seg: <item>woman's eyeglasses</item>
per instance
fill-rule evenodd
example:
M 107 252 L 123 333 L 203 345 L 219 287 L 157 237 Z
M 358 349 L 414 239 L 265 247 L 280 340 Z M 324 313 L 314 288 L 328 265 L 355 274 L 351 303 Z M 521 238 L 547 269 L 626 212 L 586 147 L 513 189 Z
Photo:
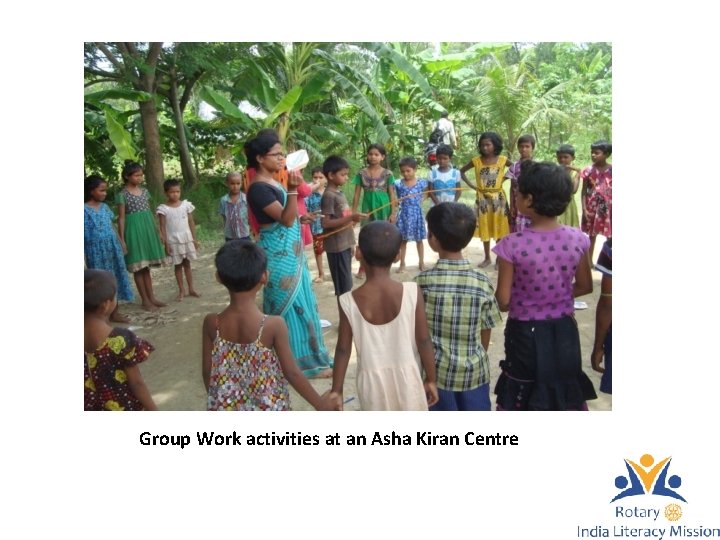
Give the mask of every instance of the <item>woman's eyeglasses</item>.
M 282 152 L 277 152 L 273 153 L 269 153 L 265 155 L 268 156 L 276 158 L 285 158 L 286 156 L 286 154 Z

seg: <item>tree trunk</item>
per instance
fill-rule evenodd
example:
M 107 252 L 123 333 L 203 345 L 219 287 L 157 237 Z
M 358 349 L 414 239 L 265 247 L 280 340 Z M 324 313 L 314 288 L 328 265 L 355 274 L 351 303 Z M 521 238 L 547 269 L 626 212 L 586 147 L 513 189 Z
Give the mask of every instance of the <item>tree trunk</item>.
M 170 86 L 169 98 L 175 121 L 176 132 L 178 141 L 178 150 L 182 174 L 186 189 L 190 189 L 197 184 L 197 174 L 193 166 L 191 154 L 187 140 L 183 118 L 183 114 L 180 106 L 177 88 L 177 82 L 173 77 Z
M 507 137 L 506 141 L 507 147 L 507 152 L 511 159 L 513 159 L 515 155 L 516 149 L 517 151 L 516 139 L 514 131 L 508 122 Z
M 549 119 L 548 124 L 548 148 L 552 148 L 553 144 L 553 138 L 552 127 L 553 129 L 552 119 Z
M 145 161 L 144 170 L 148 187 L 153 195 L 158 196 L 163 192 L 162 186 L 164 179 L 164 172 L 159 130 L 158 113 L 154 99 L 139 103 L 140 110 L 143 128 L 143 137 L 145 153 Z
M 163 193 L 164 172 L 162 151 L 160 141 L 158 114 L 155 98 L 156 90 L 156 66 L 161 50 L 162 42 L 154 42 L 150 44 L 148 53 L 145 59 L 146 68 L 138 71 L 138 81 L 135 88 L 153 94 L 153 98 L 139 103 L 143 130 L 143 137 L 145 153 L 145 173 L 147 184 L 152 194 L 158 197 Z M 126 47 L 136 59 L 140 57 L 133 44 L 127 43 Z
M 282 113 L 279 117 L 277 122 L 277 126 L 276 130 L 282 144 L 285 144 L 289 128 L 289 118 L 287 113 Z

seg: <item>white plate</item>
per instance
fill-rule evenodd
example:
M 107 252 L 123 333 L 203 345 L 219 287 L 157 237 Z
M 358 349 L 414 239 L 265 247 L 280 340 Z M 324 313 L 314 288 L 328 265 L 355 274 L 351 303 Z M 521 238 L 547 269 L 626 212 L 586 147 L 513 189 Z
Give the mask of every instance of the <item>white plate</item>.
M 588 307 L 587 303 L 582 301 L 575 301 L 574 304 L 574 309 L 579 310 L 587 309 Z
M 327 328 L 331 326 L 332 326 L 332 324 L 331 322 L 327 320 L 321 319 L 320 322 L 321 327 L 323 328 Z

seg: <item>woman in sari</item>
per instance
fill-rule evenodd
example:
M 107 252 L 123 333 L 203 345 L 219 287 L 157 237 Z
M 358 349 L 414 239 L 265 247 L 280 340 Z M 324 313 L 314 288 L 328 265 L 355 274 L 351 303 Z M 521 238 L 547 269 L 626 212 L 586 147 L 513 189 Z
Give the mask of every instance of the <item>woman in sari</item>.
M 297 209 L 297 187 L 303 178 L 298 174 L 289 173 L 286 190 L 273 176 L 284 167 L 284 153 L 277 134 L 265 130 L 244 145 L 249 168 L 253 167 L 256 172 L 247 194 L 248 203 L 260 226 L 257 242 L 265 251 L 268 259 L 269 279 L 264 289 L 263 310 L 266 314 L 283 316 L 290 332 L 290 345 L 298 365 L 306 377 L 331 377 L 333 362 L 326 350 L 321 330 L 317 302 L 311 286 L 311 279 L 302 244 Z
M 273 173 L 272 178 L 280 183 L 287 192 L 289 174 L 283 159 L 282 165 L 277 171 Z M 248 164 L 243 179 L 243 192 L 247 194 L 250 186 L 254 180 L 257 172 L 254 166 Z M 251 209 L 248 213 L 249 224 L 254 238 L 259 234 L 259 224 Z M 275 138 L 278 138 L 276 131 L 270 127 L 257 132 L 256 138 L 261 136 L 270 135 Z

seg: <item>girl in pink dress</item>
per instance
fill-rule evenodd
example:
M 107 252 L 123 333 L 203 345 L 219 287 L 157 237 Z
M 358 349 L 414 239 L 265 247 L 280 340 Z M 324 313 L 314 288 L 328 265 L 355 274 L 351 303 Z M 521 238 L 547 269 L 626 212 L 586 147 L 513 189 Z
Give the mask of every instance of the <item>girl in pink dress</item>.
M 601 139 L 591 145 L 591 159 L 593 164 L 583 170 L 581 174 L 582 182 L 582 193 L 581 198 L 583 212 L 581 226 L 582 231 L 589 235 L 590 239 L 589 255 L 593 257 L 596 237 L 599 233 L 607 238 L 612 238 L 612 165 L 607 163 L 607 158 L 612 154 L 612 144 Z
M 587 253 L 589 240 L 580 230 L 557 224 L 557 216 L 563 213 L 572 196 L 572 183 L 564 167 L 549 163 L 528 163 L 523 166 L 518 182 L 517 208 L 519 213 L 529 217 L 532 225 L 524 230 L 503 237 L 493 249 L 499 260 L 499 269 L 496 296 L 501 311 L 509 311 L 505 334 L 505 359 L 499 363 L 502 370 L 495 389 L 498 410 L 587 410 L 586 400 L 597 398 L 592 383 L 583 371 L 578 328 L 574 316 L 574 297 L 592 293 L 592 278 Z

